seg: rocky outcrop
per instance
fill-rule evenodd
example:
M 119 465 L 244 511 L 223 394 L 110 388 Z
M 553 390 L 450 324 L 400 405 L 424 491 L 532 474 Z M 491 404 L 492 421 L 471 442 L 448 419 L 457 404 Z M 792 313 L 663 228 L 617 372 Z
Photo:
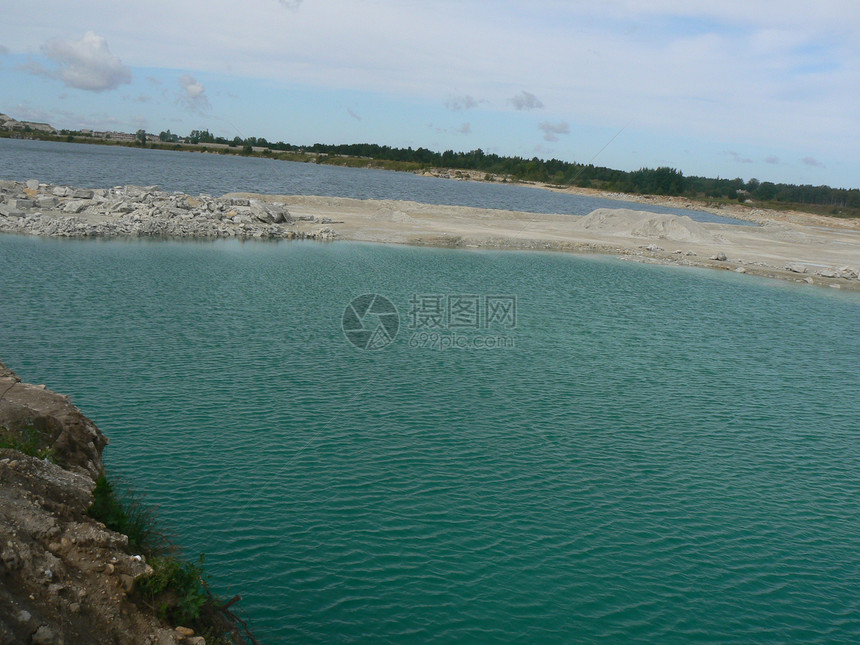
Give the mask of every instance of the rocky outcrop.
M 50 453 L 54 462 L 65 469 L 84 475 L 94 480 L 103 474 L 101 454 L 108 441 L 98 428 L 73 405 L 68 397 L 48 390 L 45 386 L 22 383 L 16 374 L 0 363 L 0 436 L 5 432 L 15 433 L 20 437 L 22 432 L 26 431 L 28 440 L 34 443 L 34 449 L 40 449 Z
M 326 223 L 294 219 L 283 203 L 264 199 L 200 196 L 164 192 L 153 186 L 121 186 L 109 189 L 88 189 L 49 185 L 31 179 L 24 183 L 0 180 L 0 232 L 8 232 L 57 237 L 142 237 L 189 238 L 292 239 L 332 240 L 337 234 L 329 228 L 314 228 L 314 224 Z
M 96 480 L 102 472 L 101 453 L 108 439 L 64 396 L 37 385 L 26 384 L 0 362 L 0 438 L 8 448 L 0 449 L 0 644 L 35 643 L 47 645 L 121 643 L 179 644 L 193 641 L 160 621 L 151 610 L 135 602 L 132 594 L 136 578 L 153 573 L 144 557 L 130 551 L 127 537 L 110 530 L 87 514 Z M 48 457 L 29 456 L 20 450 Z

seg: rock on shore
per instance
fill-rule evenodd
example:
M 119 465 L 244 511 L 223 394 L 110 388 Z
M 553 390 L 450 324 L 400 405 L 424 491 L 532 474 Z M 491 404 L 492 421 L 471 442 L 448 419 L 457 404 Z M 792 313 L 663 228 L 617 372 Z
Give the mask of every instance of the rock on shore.
M 0 449 L 0 644 L 30 643 L 46 645 L 122 643 L 176 644 L 192 642 L 129 598 L 135 579 L 153 572 L 143 557 L 130 552 L 127 537 L 110 530 L 87 514 L 96 480 L 103 472 L 101 454 L 108 439 L 64 396 L 37 385 L 25 384 L 0 362 L 0 434 L 4 440 L 32 441 L 51 453 L 52 461 L 36 458 L 10 448 Z
M 26 183 L 0 180 L 0 232 L 8 232 L 57 237 L 138 237 L 276 239 L 304 239 L 331 240 L 337 235 L 328 227 L 313 226 L 326 222 L 294 218 L 283 203 L 259 199 L 201 196 L 195 197 L 179 193 L 167 193 L 154 186 L 121 186 L 109 189 L 87 189 L 51 185 L 28 179 Z

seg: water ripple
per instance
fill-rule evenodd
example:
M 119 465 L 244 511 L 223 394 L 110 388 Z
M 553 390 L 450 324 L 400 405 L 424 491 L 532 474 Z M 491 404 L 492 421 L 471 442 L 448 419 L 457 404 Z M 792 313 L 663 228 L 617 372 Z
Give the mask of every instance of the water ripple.
M 860 302 L 850 296 L 804 292 L 746 279 L 549 255 L 460 253 L 354 245 L 265 245 L 63 242 L 7 237 L 0 239 L 3 267 L 39 267 L 39 271 L 0 270 L 0 343 L 3 358 L 25 378 L 69 393 L 111 438 L 107 466 L 142 490 L 189 553 L 205 551 L 213 585 L 227 597 L 237 592 L 262 642 L 723 642 L 856 642 L 860 637 L 860 479 L 858 375 Z M 406 311 L 409 292 L 455 291 L 517 294 L 520 319 L 516 348 L 495 353 L 413 351 L 400 339 L 380 353 L 364 354 L 348 345 L 338 327 L 343 308 L 354 295 L 379 289 Z M 369 262 L 386 268 L 378 285 L 359 269 Z

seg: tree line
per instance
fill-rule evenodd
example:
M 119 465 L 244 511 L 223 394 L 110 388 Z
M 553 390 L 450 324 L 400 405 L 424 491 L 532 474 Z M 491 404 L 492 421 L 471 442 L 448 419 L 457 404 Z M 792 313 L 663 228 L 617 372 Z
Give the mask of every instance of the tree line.
M 617 192 L 745 201 L 778 202 L 789 204 L 805 204 L 847 209 L 860 209 L 860 189 L 833 188 L 825 185 L 800 185 L 751 180 L 686 176 L 678 169 L 667 167 L 649 168 L 627 171 L 555 159 L 525 158 L 517 156 L 502 156 L 477 149 L 466 152 L 450 150 L 439 152 L 420 147 L 416 149 L 366 143 L 336 145 L 319 143 L 308 146 L 301 146 L 254 137 L 228 139 L 211 134 L 208 130 L 194 130 L 186 137 L 178 137 L 168 131 L 160 134 L 162 141 L 182 141 L 193 144 L 215 143 L 240 148 L 248 155 L 257 146 L 273 152 L 311 153 L 327 157 L 340 156 L 410 163 L 419 168 L 434 167 L 478 171 L 518 181 L 542 182 L 555 185 L 591 188 Z

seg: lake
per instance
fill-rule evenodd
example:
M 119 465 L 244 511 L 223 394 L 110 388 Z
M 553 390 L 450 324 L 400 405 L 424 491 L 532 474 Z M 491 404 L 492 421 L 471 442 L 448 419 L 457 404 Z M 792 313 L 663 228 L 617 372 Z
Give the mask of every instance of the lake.
M 531 212 L 585 215 L 598 208 L 627 208 L 688 216 L 699 221 L 749 225 L 749 222 L 717 216 L 707 212 L 567 194 L 520 185 L 458 181 L 383 170 L 350 168 L 225 155 L 130 148 L 126 147 L 5 139 L 0 138 L 0 178 L 21 181 L 33 179 L 48 183 L 94 188 L 105 188 L 132 183 L 139 185 L 159 185 L 163 190 L 219 196 L 231 192 L 250 192 L 268 194 L 316 195 L 362 199 L 391 199 Z
M 111 439 L 105 465 L 145 495 L 191 558 L 204 551 L 214 590 L 226 598 L 241 592 L 241 605 L 262 643 L 593 642 L 857 642 L 860 637 L 860 423 L 860 297 L 724 272 L 638 265 L 609 258 L 540 253 L 469 251 L 354 244 L 55 240 L 0 235 L 0 357 L 24 379 L 69 394 Z M 164 183 L 153 175 L 117 178 L 105 170 L 104 177 L 39 176 L 71 184 Z M 287 164 L 199 155 L 209 163 Z M 367 177 L 422 177 L 361 171 Z M 202 182 L 194 190 L 232 190 Z M 433 186 L 464 186 L 435 179 Z

